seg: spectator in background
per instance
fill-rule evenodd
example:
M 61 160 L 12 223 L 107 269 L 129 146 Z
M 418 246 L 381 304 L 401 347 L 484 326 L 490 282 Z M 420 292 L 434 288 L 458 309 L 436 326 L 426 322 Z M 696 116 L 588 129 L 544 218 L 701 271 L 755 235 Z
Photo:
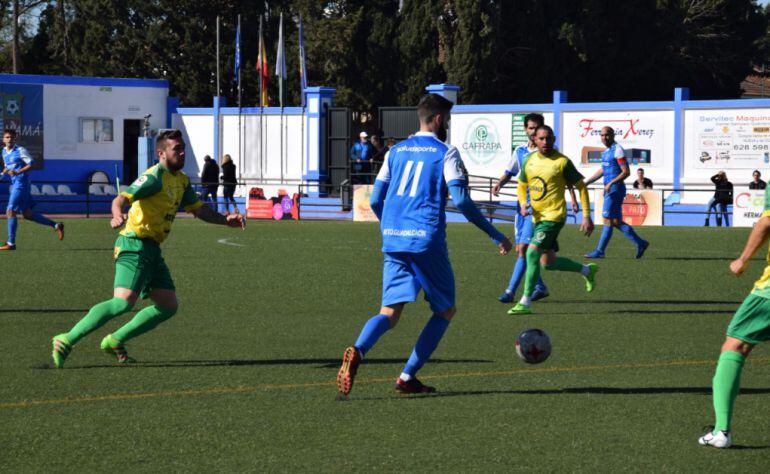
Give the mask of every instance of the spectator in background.
M 359 135 L 360 141 L 354 144 L 350 149 L 351 171 L 351 179 L 354 184 L 364 183 L 368 182 L 368 176 L 363 175 L 369 172 L 370 168 L 368 162 L 374 154 L 374 148 L 368 140 L 368 134 L 363 130 Z
M 371 141 L 374 151 L 371 162 L 372 173 L 378 173 L 381 166 L 384 161 L 385 155 L 389 150 L 389 147 L 385 146 L 385 145 L 380 137 L 376 135 L 373 135 Z
M 229 207 L 232 202 L 234 213 L 240 213 L 234 198 L 234 194 L 237 183 L 236 172 L 236 166 L 232 161 L 230 154 L 225 154 L 222 161 L 221 170 L 222 174 L 221 179 L 223 187 L 223 191 L 225 214 L 229 214 Z
M 201 176 L 202 187 L 201 200 L 205 202 L 212 202 L 216 203 L 219 179 L 219 167 L 215 161 L 207 154 L 204 158 L 204 164 Z
M 389 137 L 387 140 L 387 146 L 388 150 L 394 146 L 397 143 L 395 138 L 393 137 Z
M 633 189 L 653 189 L 653 182 L 649 179 L 644 176 L 644 170 L 641 168 L 637 168 L 637 179 L 633 183 Z
M 722 225 L 722 216 L 724 216 L 726 226 L 729 226 L 729 220 L 727 212 L 727 206 L 733 202 L 733 185 L 728 179 L 724 171 L 719 171 L 717 174 L 711 177 L 711 181 L 715 184 L 715 194 L 708 204 L 707 213 L 704 226 L 710 226 L 710 216 L 713 209 L 715 212 L 718 205 L 719 210 L 716 214 L 717 227 Z
M 756 190 L 763 190 L 766 188 L 766 184 L 761 178 L 761 174 L 758 170 L 754 170 L 752 174 L 753 177 L 753 181 L 749 183 L 749 189 Z

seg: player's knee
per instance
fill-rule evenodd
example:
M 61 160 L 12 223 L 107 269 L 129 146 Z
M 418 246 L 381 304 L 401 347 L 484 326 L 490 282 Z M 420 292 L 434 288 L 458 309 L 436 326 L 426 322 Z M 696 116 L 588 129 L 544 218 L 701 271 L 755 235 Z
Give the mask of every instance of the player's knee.
M 9 218 L 15 217 L 15 211 L 14 211 L 11 209 L 7 209 L 6 212 L 6 216 Z
M 111 307 L 113 314 L 117 315 L 122 314 L 129 311 L 133 308 L 135 301 L 131 301 L 123 298 L 114 297 L 111 301 Z
M 556 268 L 555 262 L 548 261 L 541 263 L 541 266 L 543 269 L 548 271 L 555 270 Z
M 721 348 L 721 352 L 729 352 L 727 351 L 737 352 L 747 357 L 753 348 L 753 344 L 731 337 L 727 337 Z
M 448 321 L 452 321 L 451 320 L 456 313 L 457 312 L 456 307 L 453 307 L 446 310 L 442 312 L 436 314 Z
M 156 307 L 158 311 L 164 319 L 168 319 L 175 315 L 177 313 L 178 309 L 178 305 L 170 307 L 160 306 L 156 305 Z

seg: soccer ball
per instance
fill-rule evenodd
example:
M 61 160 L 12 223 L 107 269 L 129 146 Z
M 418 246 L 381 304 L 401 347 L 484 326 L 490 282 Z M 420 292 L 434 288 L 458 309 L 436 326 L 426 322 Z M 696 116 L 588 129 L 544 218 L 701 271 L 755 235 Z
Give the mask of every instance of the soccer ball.
M 531 364 L 537 364 L 543 362 L 549 357 L 552 348 L 550 338 L 542 329 L 531 328 L 524 331 L 519 335 L 516 341 L 516 351 L 519 357 L 525 362 Z
M 12 99 L 7 101 L 6 106 L 6 110 L 9 115 L 15 115 L 18 113 L 19 109 L 19 105 L 17 101 L 18 100 Z

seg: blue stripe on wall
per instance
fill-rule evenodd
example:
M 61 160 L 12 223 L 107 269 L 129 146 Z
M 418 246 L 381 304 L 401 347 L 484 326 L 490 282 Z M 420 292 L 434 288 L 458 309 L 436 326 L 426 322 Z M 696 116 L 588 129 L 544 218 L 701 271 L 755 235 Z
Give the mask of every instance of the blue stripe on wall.
M 31 171 L 31 179 L 33 184 L 46 184 L 46 181 L 54 182 L 51 184 L 66 184 L 71 188 L 73 192 L 84 193 L 87 187 L 85 183 L 94 171 L 101 171 L 107 174 L 110 179 L 110 183 L 114 184 L 115 180 L 115 167 L 117 164 L 118 174 L 122 180 L 123 168 L 123 160 L 70 160 L 48 159 L 44 163 L 44 169 Z M 84 184 L 75 184 L 75 182 L 81 182 Z

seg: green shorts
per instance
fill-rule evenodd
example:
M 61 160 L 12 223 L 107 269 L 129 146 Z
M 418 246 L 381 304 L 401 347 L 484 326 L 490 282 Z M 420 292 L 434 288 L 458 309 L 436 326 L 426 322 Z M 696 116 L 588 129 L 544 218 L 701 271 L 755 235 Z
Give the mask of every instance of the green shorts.
M 175 290 L 175 286 L 168 268 L 162 256 L 159 244 L 151 239 L 140 239 L 119 235 L 116 241 L 114 250 L 116 265 L 114 288 L 127 288 L 140 294 L 141 298 L 147 298 L 152 289 L 164 289 Z
M 553 221 L 541 221 L 534 224 L 533 235 L 530 241 L 530 245 L 536 246 L 544 251 L 552 250 L 557 252 L 559 249 L 557 238 L 566 221 L 557 222 Z
M 727 330 L 727 336 L 735 338 L 748 343 L 755 344 L 765 341 L 770 340 L 770 299 L 758 296 L 754 294 L 750 294 L 744 301 L 736 312 L 731 321 Z

